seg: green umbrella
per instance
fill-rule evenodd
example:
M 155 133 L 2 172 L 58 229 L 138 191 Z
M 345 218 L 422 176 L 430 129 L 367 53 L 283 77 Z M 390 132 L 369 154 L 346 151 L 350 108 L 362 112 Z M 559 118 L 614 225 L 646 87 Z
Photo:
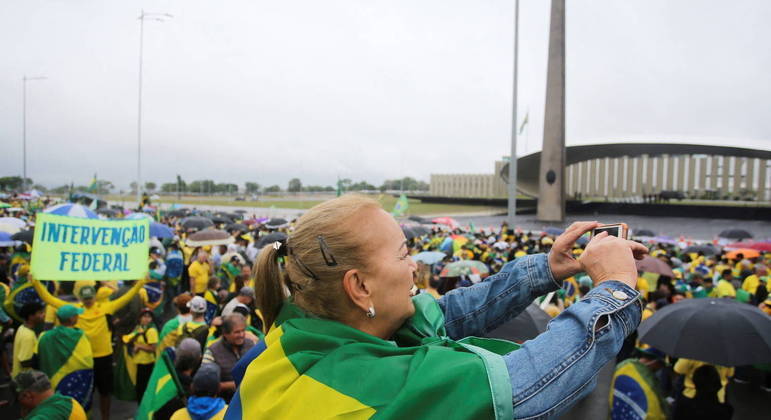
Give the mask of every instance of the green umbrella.
M 485 274 L 489 273 L 489 269 L 483 262 L 472 260 L 463 260 L 447 264 L 440 273 L 440 277 L 457 277 L 462 275 L 479 274 Z

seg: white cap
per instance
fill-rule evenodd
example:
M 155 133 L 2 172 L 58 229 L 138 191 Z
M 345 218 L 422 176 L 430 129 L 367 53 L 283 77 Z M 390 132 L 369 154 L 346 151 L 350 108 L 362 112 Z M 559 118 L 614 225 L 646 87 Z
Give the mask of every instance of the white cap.
M 196 313 L 205 313 L 207 308 L 207 303 L 205 299 L 200 296 L 195 296 L 187 303 L 187 307 L 190 308 L 191 312 Z

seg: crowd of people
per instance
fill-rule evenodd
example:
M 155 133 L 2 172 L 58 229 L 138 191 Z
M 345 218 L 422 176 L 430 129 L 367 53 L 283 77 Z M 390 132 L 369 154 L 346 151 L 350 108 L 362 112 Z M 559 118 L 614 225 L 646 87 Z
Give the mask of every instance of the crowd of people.
M 34 246 L 32 239 L 7 242 L 0 250 L 3 338 L 2 368 L 13 381 L 16 396 L 4 402 L 25 418 L 85 418 L 97 401 L 99 417 L 109 419 L 113 398 L 148 404 L 153 371 L 167 357 L 172 361 L 174 381 L 178 382 L 179 392 L 159 406 L 151 408 L 153 419 L 223 419 L 229 404 L 242 404 L 239 399 L 239 361 L 266 341 L 266 335 L 277 322 L 277 316 L 262 304 L 273 290 L 254 277 L 267 274 L 258 261 L 265 254 L 277 258 L 281 268 L 288 258 L 308 277 L 324 276 L 299 262 L 297 254 L 286 253 L 286 238 L 295 234 L 296 221 L 270 220 L 243 213 L 216 214 L 191 210 L 162 211 L 146 205 L 144 216 L 169 227 L 173 235 L 153 239 L 148 255 L 148 276 L 132 281 L 106 281 L 44 282 L 30 275 L 29 265 Z M 481 227 L 426 223 L 401 219 L 406 240 L 404 257 L 416 260 L 414 283 L 417 292 L 438 299 L 453 291 L 485 282 L 513 262 L 551 251 L 560 232 L 524 231 L 513 226 Z M 672 274 L 639 271 L 636 286 L 642 300 L 642 320 L 684 299 L 714 297 L 733 299 L 758 307 L 771 317 L 771 251 L 750 256 L 731 255 L 717 246 L 714 252 L 688 252 L 687 245 L 642 240 L 652 258 L 662 261 Z M 769 368 L 717 366 L 694 360 L 676 359 L 641 342 L 632 334 L 626 339 L 617 359 L 617 373 L 632 368 L 649 374 L 651 387 L 658 397 L 661 417 L 692 418 L 693 413 L 709 412 L 715 418 L 730 418 L 731 405 L 724 392 L 729 381 L 745 382 L 748 370 Z M 592 294 L 597 282 L 584 272 L 568 274 L 557 291 L 542 294 L 536 302 L 553 318 Z M 25 222 L 21 230 L 34 228 L 35 212 L 51 206 L 51 202 L 23 202 L 10 197 L 0 216 Z M 220 229 L 230 236 L 214 245 L 197 246 L 190 238 L 201 229 Z M 317 245 L 329 268 L 336 264 L 335 257 L 321 235 Z M 588 239 L 583 235 L 569 250 L 576 259 L 586 250 Z M 212 226 L 188 226 L 184 221 L 191 216 L 210 219 Z M 289 282 L 284 291 L 301 298 L 304 284 Z M 114 209 L 100 217 L 131 217 L 133 212 Z M 771 393 L 771 376 L 766 374 L 763 390 Z M 611 410 L 623 409 L 610 394 Z M 375 308 L 367 308 L 366 317 L 375 318 Z M 272 252 L 260 252 L 266 245 Z

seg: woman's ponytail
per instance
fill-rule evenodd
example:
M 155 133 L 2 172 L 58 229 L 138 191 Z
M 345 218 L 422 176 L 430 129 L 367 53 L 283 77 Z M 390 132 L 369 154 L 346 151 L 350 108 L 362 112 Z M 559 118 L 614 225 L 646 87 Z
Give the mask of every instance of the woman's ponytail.
M 277 316 L 283 302 L 286 297 L 284 280 L 283 279 L 284 274 L 280 269 L 278 261 L 279 254 L 275 246 L 267 245 L 260 252 L 254 266 L 254 286 L 256 298 L 256 306 L 262 313 L 264 319 L 266 332 L 271 327 Z

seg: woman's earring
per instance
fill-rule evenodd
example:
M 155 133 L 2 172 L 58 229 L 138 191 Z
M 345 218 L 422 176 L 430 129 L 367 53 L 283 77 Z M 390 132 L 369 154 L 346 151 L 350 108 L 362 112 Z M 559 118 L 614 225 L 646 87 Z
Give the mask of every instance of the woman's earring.
M 367 309 L 366 314 L 366 316 L 371 319 L 375 317 L 375 310 L 373 306 L 371 306 Z

